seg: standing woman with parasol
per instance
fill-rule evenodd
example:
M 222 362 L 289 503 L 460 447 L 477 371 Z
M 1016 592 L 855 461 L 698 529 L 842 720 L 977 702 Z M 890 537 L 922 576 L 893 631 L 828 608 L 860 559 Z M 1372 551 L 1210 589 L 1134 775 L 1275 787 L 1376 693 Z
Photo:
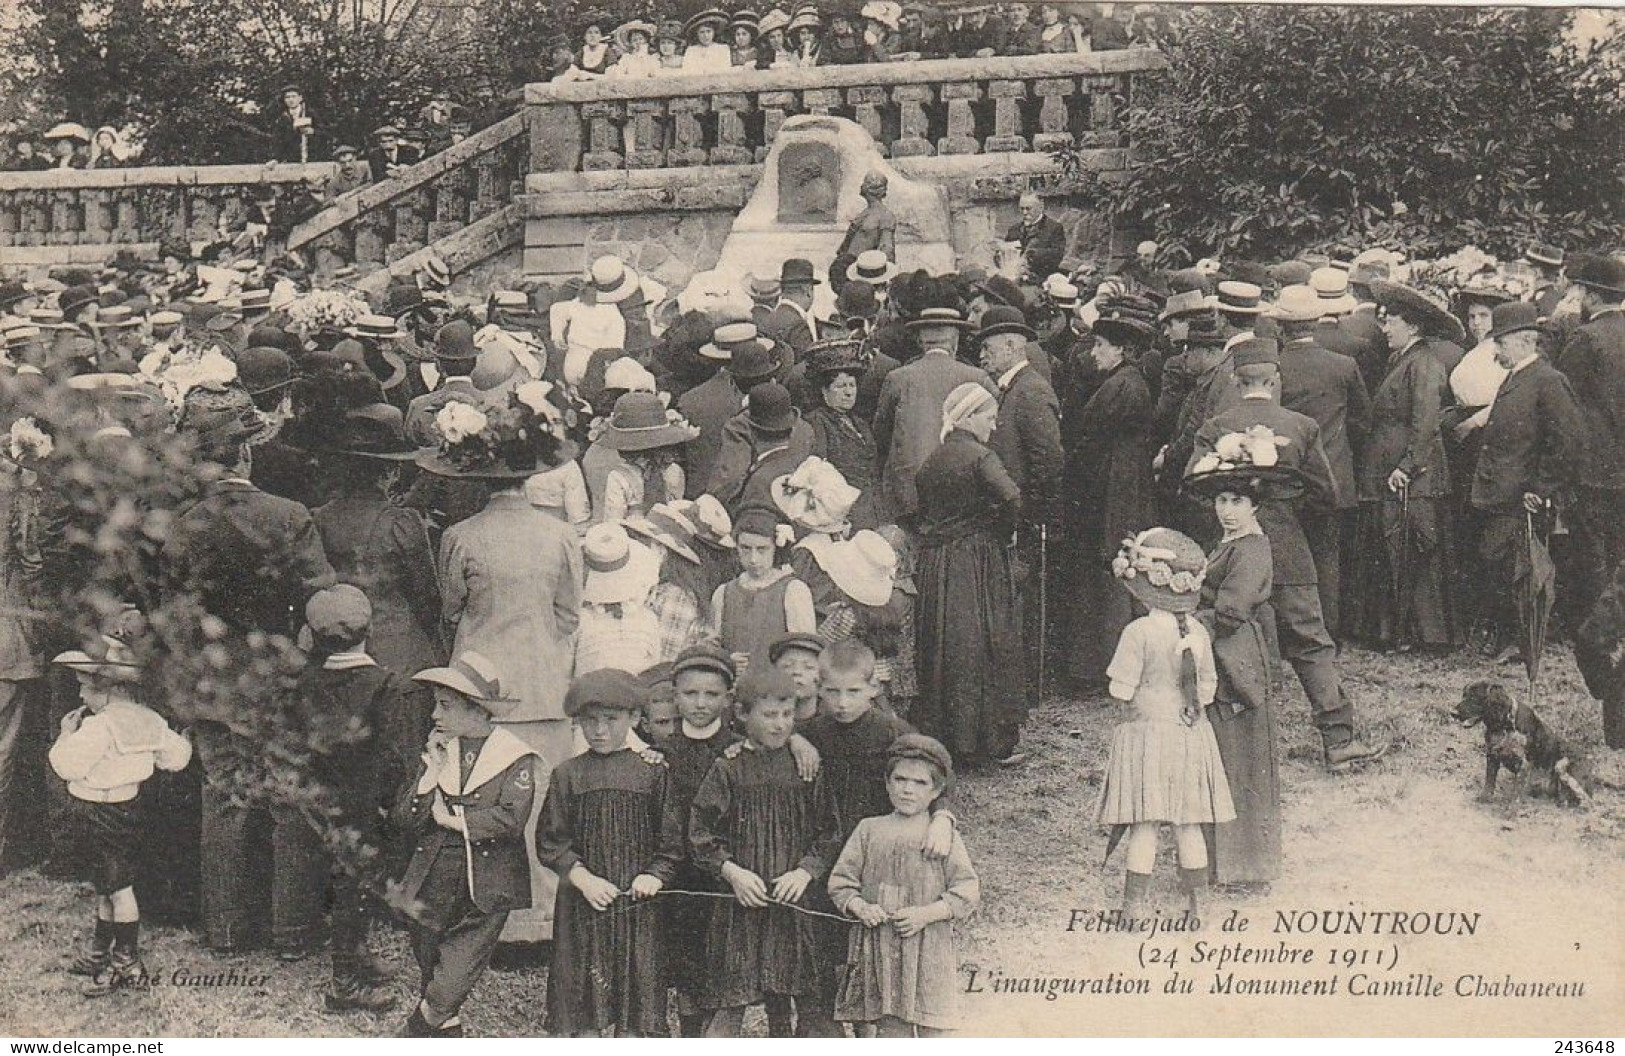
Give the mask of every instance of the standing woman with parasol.
M 1409 650 L 1417 646 L 1445 649 L 1459 642 L 1451 595 L 1453 565 L 1449 475 L 1440 423 L 1449 383 L 1446 365 L 1430 338 L 1451 342 L 1460 341 L 1462 326 L 1449 312 L 1408 287 L 1380 281 L 1371 284 L 1381 326 L 1392 349 L 1384 378 L 1374 394 L 1370 428 L 1357 480 L 1356 552 L 1360 571 L 1351 584 L 1351 635 L 1372 645 Z
M 552 769 L 573 754 L 572 728 L 563 706 L 573 664 L 572 638 L 579 624 L 584 559 L 575 529 L 532 505 L 523 489 L 528 478 L 565 462 L 571 455 L 550 383 L 532 382 L 518 386 L 499 404 L 446 403 L 435 415 L 440 447 L 420 457 L 419 465 L 429 473 L 486 482 L 493 490 L 482 511 L 448 528 L 440 544 L 439 563 L 445 628 L 454 657 L 474 652 L 492 660 L 504 684 L 516 688 L 520 701 L 502 717 L 505 729 L 536 750 Z M 512 913 L 504 931 L 505 941 L 538 941 L 550 938 L 556 877 L 535 863 L 534 825 L 525 827 L 531 863 L 531 909 Z M 539 810 L 546 790 L 538 788 L 535 802 Z

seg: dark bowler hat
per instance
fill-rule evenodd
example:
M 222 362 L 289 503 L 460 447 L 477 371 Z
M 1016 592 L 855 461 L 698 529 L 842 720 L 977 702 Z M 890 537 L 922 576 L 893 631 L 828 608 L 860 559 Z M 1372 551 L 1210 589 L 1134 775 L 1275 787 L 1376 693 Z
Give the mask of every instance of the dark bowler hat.
M 251 395 L 260 395 L 285 388 L 293 382 L 293 364 L 288 354 L 279 348 L 267 346 L 256 346 L 248 348 L 236 357 L 239 380 Z
M 982 340 L 1003 334 L 1018 334 L 1029 340 L 1036 340 L 1036 334 L 1026 322 L 1025 315 L 1019 308 L 1005 305 L 994 305 L 986 310 L 982 315 L 977 337 Z
M 1540 330 L 1540 320 L 1537 306 L 1529 302 L 1513 301 L 1497 305 L 1492 310 L 1492 326 L 1488 335 L 1490 339 L 1495 340 L 1513 333 L 1526 330 Z
M 1575 282 L 1603 293 L 1618 296 L 1625 295 L 1625 264 L 1610 256 L 1594 254 L 1579 259 L 1568 270 L 1569 278 Z
M 770 435 L 788 434 L 793 428 L 798 416 L 787 389 L 776 382 L 768 381 L 750 388 L 748 398 L 749 402 L 747 420 L 753 430 Z
M 455 320 L 441 327 L 436 333 L 434 355 L 437 360 L 474 360 L 478 358 L 479 351 L 473 340 L 473 331 L 471 325 L 463 320 Z
M 801 258 L 791 258 L 784 261 L 781 266 L 780 283 L 781 287 L 800 286 L 818 285 L 820 281 L 816 276 L 812 263 L 808 260 Z

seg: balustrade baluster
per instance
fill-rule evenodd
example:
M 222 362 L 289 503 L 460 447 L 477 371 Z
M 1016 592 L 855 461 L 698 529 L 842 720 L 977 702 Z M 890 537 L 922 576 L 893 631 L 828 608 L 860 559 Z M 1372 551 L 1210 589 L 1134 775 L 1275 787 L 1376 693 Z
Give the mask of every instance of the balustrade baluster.
M 881 108 L 887 103 L 887 93 L 884 87 L 855 87 L 847 90 L 847 103 L 854 109 L 854 120 L 869 133 L 882 148 L 885 141 Z
M 77 192 L 70 189 L 58 188 L 51 194 L 50 205 L 50 226 L 46 239 L 48 245 L 67 245 L 76 242 L 80 224 Z
M 82 235 L 82 241 L 87 244 L 107 244 L 113 240 L 113 211 L 110 205 L 110 192 L 106 189 L 96 188 L 82 191 L 80 196 L 84 206 L 84 219 Z
M 833 89 L 807 89 L 802 92 L 802 106 L 807 113 L 824 116 L 828 116 L 843 105 L 841 90 Z
M 994 131 L 986 143 L 986 150 L 991 153 L 1026 152 L 1030 150 L 1029 142 L 1023 134 L 1021 106 L 1027 95 L 1027 84 L 1020 81 L 994 81 L 989 84 L 988 93 L 994 101 Z
M 796 106 L 796 93 L 789 91 L 773 91 L 760 93 L 757 98 L 757 105 L 763 115 L 763 144 L 756 148 L 755 155 L 757 161 L 764 160 L 781 126 Z
M 712 96 L 711 103 L 717 122 L 717 143 L 710 153 L 710 163 L 715 164 L 749 164 L 755 157 L 748 145 L 746 117 L 752 107 L 750 97 L 742 93 L 725 93 Z
M 394 237 L 386 248 L 384 261 L 390 263 L 423 247 L 427 242 L 427 196 L 421 191 L 415 191 L 402 197 L 394 209 L 395 219 Z
M 115 214 L 113 240 L 119 244 L 140 241 L 141 216 L 136 191 L 122 186 L 113 193 Z
M 393 210 L 379 209 L 361 214 L 354 222 L 354 263 L 383 263 L 386 259 L 388 248 L 392 240 Z
M 1035 92 L 1042 100 L 1038 116 L 1038 129 L 1033 138 L 1033 149 L 1041 151 L 1055 147 L 1070 146 L 1074 141 L 1069 129 L 1070 116 L 1066 100 L 1076 92 L 1076 86 L 1071 78 L 1040 79 L 1035 85 Z
M 222 207 L 199 188 L 191 187 L 180 192 L 177 196 L 185 205 L 185 237 L 194 242 L 214 242 L 218 236 L 218 221 Z
M 622 134 L 620 124 L 624 111 L 622 104 L 615 101 L 598 101 L 582 104 L 582 116 L 587 121 L 589 130 L 588 149 L 582 159 L 582 170 L 610 170 L 622 168 L 624 164 Z
M 468 190 L 472 175 L 466 167 L 458 167 L 450 170 L 431 182 L 428 189 L 433 205 L 432 219 L 428 226 L 428 237 L 431 242 L 455 232 L 477 217 L 471 215 L 471 195 Z
M 947 134 L 938 142 L 938 153 L 946 155 L 979 153 L 981 148 L 976 136 L 975 117 L 972 104 L 982 98 L 982 89 L 976 83 L 949 83 L 941 86 L 941 97 L 946 105 L 947 115 Z
M 892 91 L 892 97 L 899 110 L 899 137 L 891 146 L 890 153 L 892 157 L 930 156 L 935 152 L 929 138 L 929 120 L 926 109 L 933 101 L 932 86 L 923 84 L 898 85 Z
M 1116 128 L 1116 96 L 1119 89 L 1119 79 L 1114 75 L 1084 77 L 1084 84 L 1090 95 L 1089 131 L 1084 134 L 1083 146 L 1105 148 L 1118 147 L 1121 142 L 1121 135 Z
M 626 105 L 631 132 L 625 161 L 628 168 L 658 168 L 666 165 L 665 134 L 666 108 L 663 99 L 634 100 Z
M 21 195 L 17 191 L 8 193 L 0 193 L 0 248 L 20 244 L 17 240 L 21 225 Z
M 701 97 L 680 97 L 669 100 L 669 109 L 673 117 L 675 144 L 668 154 L 668 164 L 674 166 L 692 166 L 705 164 L 707 159 L 700 116 L 708 110 L 708 100 Z
M 469 216 L 470 222 L 483 218 L 501 208 L 506 199 L 506 187 L 501 168 L 501 160 L 493 151 L 476 159 L 474 163 L 476 189 Z

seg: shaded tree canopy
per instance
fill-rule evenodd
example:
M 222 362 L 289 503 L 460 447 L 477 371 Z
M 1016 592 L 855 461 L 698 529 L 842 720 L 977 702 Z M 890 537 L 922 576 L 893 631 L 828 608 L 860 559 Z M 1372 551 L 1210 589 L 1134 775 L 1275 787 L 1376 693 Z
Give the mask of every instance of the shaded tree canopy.
M 1625 107 L 1618 38 L 1582 51 L 1564 37 L 1569 12 L 1516 9 L 1223 6 L 1192 8 L 1176 21 L 1166 72 L 1136 79 L 1125 117 L 1137 164 L 1124 184 L 1113 184 L 1103 201 L 1121 224 L 1147 233 L 1178 254 L 1275 257 L 1340 243 L 1392 242 L 1429 255 L 1471 243 L 1505 255 L 1534 238 L 1576 246 L 1616 246 L 1625 227 Z

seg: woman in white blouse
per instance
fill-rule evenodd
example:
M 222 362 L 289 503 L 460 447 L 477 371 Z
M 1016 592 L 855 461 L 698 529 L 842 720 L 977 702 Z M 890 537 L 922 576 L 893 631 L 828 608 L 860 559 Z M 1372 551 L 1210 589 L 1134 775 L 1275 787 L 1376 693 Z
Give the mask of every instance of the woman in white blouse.
M 729 15 L 718 9 L 708 9 L 692 17 L 685 26 L 685 32 L 690 42 L 683 56 L 683 72 L 724 72 L 732 68 L 732 52 L 728 45 L 717 41 L 717 34 L 729 25 Z

